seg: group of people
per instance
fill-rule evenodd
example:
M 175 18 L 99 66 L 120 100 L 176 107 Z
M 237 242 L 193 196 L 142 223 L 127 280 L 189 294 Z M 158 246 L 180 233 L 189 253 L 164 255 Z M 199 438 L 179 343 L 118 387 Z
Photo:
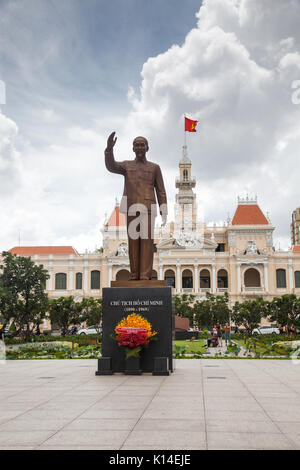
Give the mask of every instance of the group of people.
M 219 323 L 218 325 L 214 325 L 213 330 L 212 328 L 211 336 L 207 341 L 207 347 L 222 347 L 223 343 L 223 336 L 222 327 Z M 229 323 L 226 323 L 225 328 L 225 345 L 228 346 L 226 345 L 230 343 L 230 333 L 231 329 Z

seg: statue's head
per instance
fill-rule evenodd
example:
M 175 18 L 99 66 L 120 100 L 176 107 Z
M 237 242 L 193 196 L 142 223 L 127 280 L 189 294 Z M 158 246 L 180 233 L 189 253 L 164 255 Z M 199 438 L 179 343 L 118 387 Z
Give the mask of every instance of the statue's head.
M 139 136 L 135 138 L 133 142 L 133 150 L 136 155 L 136 158 L 139 159 L 144 159 L 147 151 L 149 150 L 149 147 L 147 139 L 141 136 Z

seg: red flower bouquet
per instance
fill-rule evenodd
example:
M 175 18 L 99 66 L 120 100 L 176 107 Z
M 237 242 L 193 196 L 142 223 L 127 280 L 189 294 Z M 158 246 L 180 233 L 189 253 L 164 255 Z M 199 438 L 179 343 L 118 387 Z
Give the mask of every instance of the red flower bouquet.
M 139 354 L 143 347 L 148 346 L 150 342 L 158 332 L 152 331 L 152 326 L 147 320 L 140 316 L 134 313 L 124 318 L 123 318 L 115 328 L 115 334 L 114 338 L 117 342 L 118 346 L 122 346 L 125 348 L 126 358 L 127 359 L 131 357 L 139 357 Z

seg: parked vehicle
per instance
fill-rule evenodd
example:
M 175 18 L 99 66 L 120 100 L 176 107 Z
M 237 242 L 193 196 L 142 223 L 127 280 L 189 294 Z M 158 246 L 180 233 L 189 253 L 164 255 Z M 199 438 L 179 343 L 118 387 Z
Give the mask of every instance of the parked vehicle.
M 267 334 L 275 334 L 279 335 L 280 333 L 280 332 L 279 328 L 270 326 L 262 326 L 257 328 L 252 331 L 252 335 Z
M 77 332 L 77 334 L 81 335 L 98 334 L 102 333 L 102 327 L 98 325 L 94 325 L 86 328 L 80 328 Z

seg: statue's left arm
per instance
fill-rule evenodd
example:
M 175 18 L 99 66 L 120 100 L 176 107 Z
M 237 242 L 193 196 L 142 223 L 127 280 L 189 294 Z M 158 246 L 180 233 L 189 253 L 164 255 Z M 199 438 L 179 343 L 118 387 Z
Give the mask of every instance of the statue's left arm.
M 167 204 L 167 198 L 163 178 L 160 167 L 157 164 L 156 168 L 155 177 L 155 186 L 157 198 L 159 206 L 160 215 L 162 216 L 163 221 L 163 225 L 166 223 L 168 211 Z

